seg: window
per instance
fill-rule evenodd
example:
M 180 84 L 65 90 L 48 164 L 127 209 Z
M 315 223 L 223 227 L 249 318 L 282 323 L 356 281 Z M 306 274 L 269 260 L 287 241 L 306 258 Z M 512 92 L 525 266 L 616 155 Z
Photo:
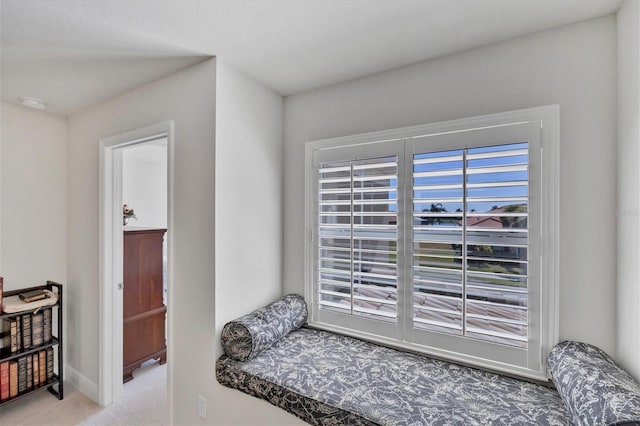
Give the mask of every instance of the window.
M 310 236 L 307 240 L 307 299 L 311 310 L 310 323 L 314 326 L 533 378 L 544 378 L 546 355 L 557 339 L 557 295 L 555 226 L 557 213 L 557 107 L 545 107 L 437 124 L 307 143 L 307 224 Z

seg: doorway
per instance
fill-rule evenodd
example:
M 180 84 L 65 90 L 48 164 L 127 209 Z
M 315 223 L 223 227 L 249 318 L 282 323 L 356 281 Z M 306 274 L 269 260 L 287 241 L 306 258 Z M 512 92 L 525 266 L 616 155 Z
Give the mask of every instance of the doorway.
M 154 379 L 161 373 L 166 378 L 165 368 L 154 368 L 166 364 L 166 284 L 167 258 L 166 254 L 167 208 L 167 136 L 162 136 L 157 139 L 122 147 L 123 217 L 123 378 L 125 384 L 134 379 L 134 372 L 142 368 L 153 371 Z M 125 390 L 132 387 L 125 385 Z
M 168 398 L 171 373 L 170 350 L 171 333 L 170 328 L 172 259 L 171 226 L 173 122 L 165 122 L 101 140 L 100 147 L 100 208 L 101 218 L 100 249 L 100 309 L 100 371 L 99 396 L 101 405 L 106 406 L 123 398 L 124 367 L 129 367 L 129 373 L 138 369 L 137 360 L 142 367 L 167 360 L 165 384 Z M 154 259 L 154 275 L 145 285 L 143 293 L 148 293 L 151 286 L 160 286 L 146 312 L 138 312 L 123 320 L 123 316 L 130 310 L 124 299 L 127 282 L 131 283 L 131 271 L 125 273 L 125 251 L 128 263 L 143 262 L 146 271 L 150 259 L 140 259 L 140 254 Z M 153 334 L 153 350 L 136 348 L 133 358 L 123 353 L 129 344 L 122 341 L 126 334 L 130 341 L 139 342 Z M 155 250 L 145 246 L 134 249 L 124 243 L 133 237 L 137 238 L 149 234 L 156 234 Z M 139 337 L 131 338 L 130 324 L 142 321 L 135 332 Z M 167 345 L 166 352 L 157 345 L 166 339 Z M 149 330 L 150 322 L 154 323 L 153 330 Z M 129 211 L 129 215 L 125 214 L 125 203 Z M 147 351 L 148 359 L 140 354 Z

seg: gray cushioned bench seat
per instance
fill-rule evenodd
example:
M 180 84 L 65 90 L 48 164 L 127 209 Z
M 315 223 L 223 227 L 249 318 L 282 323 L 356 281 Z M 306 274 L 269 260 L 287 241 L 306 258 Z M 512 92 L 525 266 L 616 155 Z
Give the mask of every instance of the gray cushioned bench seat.
M 567 412 L 560 396 L 554 389 L 479 370 L 392 349 L 348 337 L 309 328 L 302 328 L 291 332 L 251 359 L 240 361 L 224 356 L 217 361 L 217 380 L 224 385 L 263 399 L 295 415 L 310 424 L 329 425 L 569 425 Z
M 558 390 L 488 372 L 384 347 L 345 336 L 304 327 L 308 314 L 303 296 L 293 294 L 226 324 L 222 331 L 221 342 L 226 354 L 217 361 L 216 371 L 217 379 L 221 384 L 265 400 L 314 425 L 529 425 L 640 426 L 640 383 L 603 351 L 586 343 L 568 341 L 557 344 L 548 356 L 547 367 Z

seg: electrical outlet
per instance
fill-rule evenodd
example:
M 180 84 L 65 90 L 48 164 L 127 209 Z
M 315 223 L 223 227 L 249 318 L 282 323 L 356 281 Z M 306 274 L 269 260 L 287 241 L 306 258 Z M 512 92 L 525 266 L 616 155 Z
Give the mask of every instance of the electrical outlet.
M 198 395 L 198 414 L 202 419 L 206 419 L 207 413 L 206 415 L 207 409 L 207 405 L 206 407 L 207 402 L 206 398 L 200 395 Z

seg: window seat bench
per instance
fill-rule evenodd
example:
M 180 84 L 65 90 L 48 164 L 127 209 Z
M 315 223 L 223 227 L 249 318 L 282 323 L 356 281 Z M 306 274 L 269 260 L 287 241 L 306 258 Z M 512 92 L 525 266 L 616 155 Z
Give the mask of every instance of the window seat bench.
M 218 382 L 265 400 L 295 415 L 310 424 L 355 425 L 421 425 L 444 424 L 476 425 L 487 424 L 522 425 L 566 425 L 567 414 L 560 396 L 554 389 L 434 359 L 399 351 L 328 332 L 307 328 L 302 328 L 290 333 L 252 359 L 240 362 L 224 356 L 218 360 L 216 371 Z
M 313 425 L 633 425 L 640 425 L 640 384 L 614 363 L 608 355 L 593 346 L 577 342 L 565 342 L 556 346 L 549 357 L 548 365 L 558 390 L 548 387 L 448 362 L 385 347 L 342 335 L 301 326 L 307 314 L 293 327 L 281 318 L 283 311 L 280 305 L 278 316 L 272 316 L 265 307 L 228 325 L 228 334 L 223 329 L 223 346 L 226 352 L 216 363 L 216 376 L 219 383 L 264 400 Z

